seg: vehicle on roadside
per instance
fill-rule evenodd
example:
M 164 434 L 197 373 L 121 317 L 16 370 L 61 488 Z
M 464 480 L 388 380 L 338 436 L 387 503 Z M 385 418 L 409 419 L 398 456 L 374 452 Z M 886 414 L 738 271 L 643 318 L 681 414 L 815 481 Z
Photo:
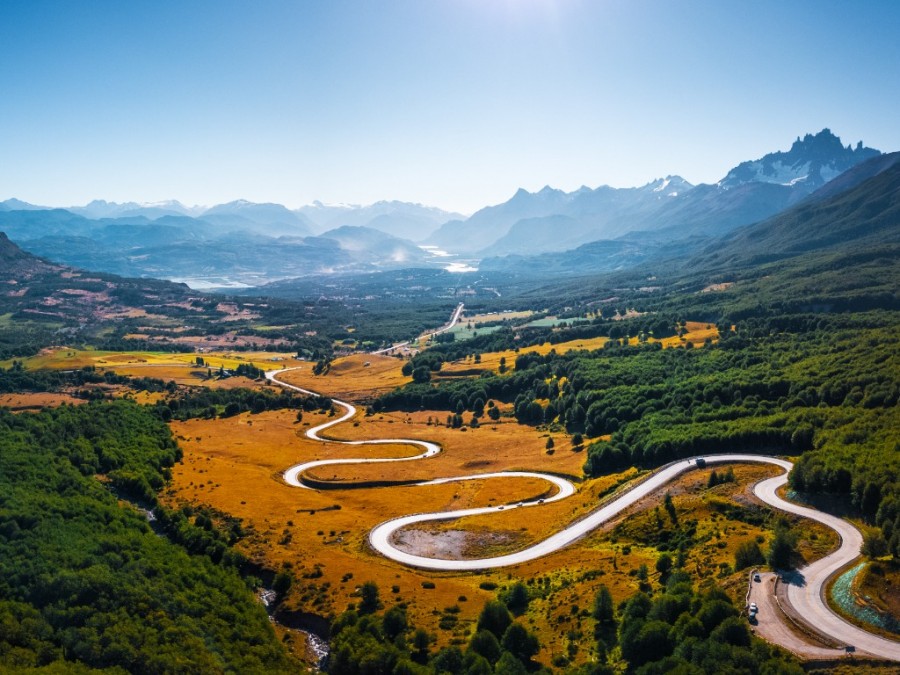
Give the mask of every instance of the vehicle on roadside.
M 756 573 L 753 578 L 754 582 L 761 582 L 761 579 L 760 574 Z
M 756 613 L 758 612 L 758 607 L 756 603 L 755 602 L 751 602 L 749 606 L 749 611 L 755 614 Z

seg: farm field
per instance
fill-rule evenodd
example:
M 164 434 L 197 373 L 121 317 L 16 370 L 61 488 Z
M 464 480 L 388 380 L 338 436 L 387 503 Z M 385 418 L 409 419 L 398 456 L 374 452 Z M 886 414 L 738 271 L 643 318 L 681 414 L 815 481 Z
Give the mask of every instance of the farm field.
M 504 321 L 517 322 L 534 315 L 535 311 L 527 310 L 517 311 L 507 310 L 505 311 L 478 313 L 463 313 L 460 319 L 460 323 L 471 323 L 475 325 L 499 321 Z
M 449 331 L 458 340 L 463 340 L 482 335 L 487 335 L 501 329 L 504 325 L 495 325 L 487 326 L 483 324 L 502 322 L 509 322 L 509 324 L 518 324 L 535 313 L 530 310 L 522 311 L 505 311 L 469 314 L 464 311 L 459 320 L 458 324 Z

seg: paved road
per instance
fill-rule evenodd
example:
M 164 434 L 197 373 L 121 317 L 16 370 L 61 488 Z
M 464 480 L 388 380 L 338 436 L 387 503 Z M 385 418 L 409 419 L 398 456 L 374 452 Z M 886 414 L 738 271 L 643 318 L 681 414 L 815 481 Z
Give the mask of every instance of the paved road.
M 386 557 L 407 565 L 427 569 L 450 571 L 480 570 L 520 564 L 555 552 L 579 539 L 643 498 L 658 491 L 681 474 L 697 467 L 697 458 L 689 458 L 669 465 L 654 473 L 623 495 L 535 545 L 512 554 L 482 559 L 452 560 L 419 556 L 399 550 L 392 543 L 392 536 L 398 529 L 418 523 L 496 512 L 512 508 L 527 508 L 568 497 L 576 491 L 569 481 L 553 475 L 528 472 L 502 472 L 445 478 L 419 483 L 425 485 L 467 480 L 520 477 L 539 477 L 556 486 L 556 493 L 544 499 L 490 507 L 408 515 L 379 524 L 370 532 L 369 541 L 374 548 Z M 851 624 L 832 612 L 823 599 L 823 588 L 827 579 L 840 568 L 859 556 L 863 536 L 848 522 L 821 512 L 784 501 L 775 492 L 786 482 L 792 463 L 779 458 L 743 453 L 704 456 L 706 465 L 738 462 L 771 464 L 783 468 L 784 474 L 760 482 L 754 489 L 756 496 L 764 502 L 778 509 L 818 521 L 837 531 L 841 538 L 841 544 L 837 551 L 798 571 L 799 578 L 806 582 L 790 586 L 787 598 L 798 614 L 840 643 L 853 646 L 859 651 L 900 662 L 900 643 L 867 632 Z M 422 459 L 439 454 L 440 446 L 426 441 L 400 438 L 363 441 L 328 441 L 345 445 L 384 444 L 408 444 L 422 448 L 424 452 L 411 457 L 383 459 L 337 459 L 312 461 L 291 467 L 284 474 L 285 482 L 303 488 L 301 474 L 310 468 L 332 464 L 381 463 Z M 355 406 L 335 399 L 334 404 L 345 410 L 343 415 L 308 430 L 305 435 L 312 440 L 325 441 L 319 433 L 356 415 Z M 270 381 L 299 392 L 314 395 L 311 391 L 278 380 L 276 376 L 288 369 L 265 373 Z
M 787 474 L 761 481 L 753 490 L 758 498 L 778 509 L 817 521 L 836 531 L 842 540 L 837 550 L 797 571 L 793 576 L 794 582 L 789 585 L 787 592 L 788 601 L 801 617 L 812 624 L 817 630 L 833 637 L 843 644 L 853 646 L 856 650 L 900 662 L 900 643 L 868 632 L 850 623 L 831 611 L 823 599 L 826 582 L 836 571 L 860 556 L 862 534 L 849 522 L 828 514 L 783 500 L 776 494 L 777 490 L 787 482 Z
M 441 333 L 451 330 L 458 322 L 461 314 L 464 308 L 464 303 L 459 303 L 451 316 L 449 323 L 442 327 L 430 333 L 425 334 L 424 337 L 429 338 Z M 370 353 L 374 355 L 384 354 L 409 345 L 413 341 L 405 341 L 372 352 Z
M 812 645 L 810 640 L 797 634 L 793 629 L 778 603 L 775 594 L 775 582 L 777 574 L 763 571 L 760 575 L 760 582 L 751 582 L 747 603 L 754 602 L 758 605 L 758 615 L 751 623 L 756 634 L 771 643 L 779 645 L 805 658 L 830 660 L 842 658 L 846 655 L 845 650 Z
M 613 501 L 537 544 L 512 554 L 489 558 L 460 560 L 439 559 L 413 555 L 397 549 L 391 542 L 391 536 L 396 530 L 416 523 L 458 518 L 463 516 L 495 512 L 510 508 L 509 505 L 405 516 L 381 524 L 371 531 L 369 538 L 371 545 L 385 556 L 405 564 L 426 569 L 459 571 L 488 569 L 518 564 L 548 555 L 565 547 L 584 536 L 651 493 L 655 492 L 682 473 L 696 467 L 694 459 L 676 462 L 655 473 L 629 491 Z M 756 462 L 771 463 L 790 469 L 791 463 L 779 459 L 753 455 L 723 455 L 706 458 L 707 463 L 742 462 Z M 575 488 L 566 480 L 547 474 L 526 474 L 541 477 L 557 485 L 559 492 L 544 502 L 561 499 L 572 494 Z M 497 474 L 487 474 L 445 479 L 441 482 L 453 480 L 524 475 L 520 472 L 501 472 Z M 539 505 L 539 500 L 512 505 L 517 508 Z

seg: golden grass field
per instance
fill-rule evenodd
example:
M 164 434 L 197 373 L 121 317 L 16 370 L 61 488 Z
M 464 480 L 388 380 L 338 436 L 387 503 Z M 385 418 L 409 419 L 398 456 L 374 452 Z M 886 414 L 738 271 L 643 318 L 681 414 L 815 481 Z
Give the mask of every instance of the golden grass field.
M 149 367 L 194 365 L 198 355 L 214 368 L 221 366 L 232 368 L 241 363 L 252 363 L 258 367 L 268 369 L 290 367 L 303 363 L 296 360 L 292 354 L 278 351 L 186 353 L 156 352 L 149 351 L 141 352 L 128 351 L 124 352 L 116 352 L 60 347 L 46 348 L 34 356 L 18 360 L 28 369 L 68 370 L 90 366 L 113 369 L 124 374 L 122 366 Z M 13 359 L 0 362 L 0 367 L 10 367 Z
M 300 581 L 288 602 L 293 608 L 329 615 L 355 601 L 354 593 L 360 582 L 376 581 L 386 606 L 402 601 L 408 603 L 411 621 L 437 634 L 440 645 L 467 638 L 483 602 L 496 594 L 479 588 L 480 583 L 508 584 L 512 579 L 540 580 L 541 597 L 533 601 L 524 621 L 541 636 L 544 661 L 568 648 L 569 630 L 590 632 L 590 620 L 582 616 L 600 583 L 608 585 L 617 601 L 637 591 L 639 581 L 631 574 L 643 563 L 650 568 L 652 582 L 657 551 L 644 540 L 658 526 L 657 515 L 661 497 L 648 497 L 628 514 L 564 550 L 539 560 L 486 573 L 439 573 L 410 570 L 369 550 L 366 537 L 373 526 L 398 515 L 518 501 L 539 494 L 547 485 L 533 479 L 499 479 L 426 487 L 409 486 L 315 491 L 289 487 L 279 480 L 282 471 L 295 462 L 328 457 L 404 456 L 417 450 L 389 445 L 374 449 L 313 442 L 301 437 L 307 426 L 328 419 L 325 415 L 307 415 L 300 425 L 287 410 L 220 420 L 173 423 L 173 429 L 186 451 L 184 463 L 178 467 L 166 500 L 203 503 L 242 518 L 254 533 L 239 545 L 255 560 L 276 568 L 289 564 Z M 340 483 L 362 480 L 408 480 L 519 468 L 578 474 L 584 455 L 568 449 L 560 438 L 553 456 L 545 454 L 541 432 L 509 422 L 463 432 L 427 424 L 428 413 L 380 415 L 331 430 L 342 438 L 404 436 L 437 440 L 445 452 L 428 460 L 397 464 L 322 468 L 322 478 L 338 478 Z M 748 485 L 772 473 L 771 466 L 735 466 L 737 483 L 705 489 L 709 471 L 688 474 L 670 488 L 680 518 L 698 520 L 697 544 L 688 556 L 687 567 L 701 577 L 719 577 L 722 563 L 732 564 L 735 548 L 746 539 L 768 536 L 763 529 L 720 514 L 722 503 L 753 504 Z M 544 506 L 415 528 L 437 538 L 463 530 L 469 533 L 466 552 L 493 556 L 535 542 L 596 507 L 601 492 L 634 474 L 611 476 L 582 483 L 573 498 Z M 836 543 L 824 527 L 805 527 L 802 550 L 829 548 Z M 449 631 L 438 627 L 443 608 L 459 606 L 459 624 Z M 745 575 L 723 574 L 719 582 L 739 594 Z M 431 581 L 436 588 L 424 590 L 421 583 Z M 581 648 L 587 650 L 591 640 L 585 637 Z
M 86 401 L 64 393 L 14 393 L 12 394 L 0 394 L 0 408 L 6 408 L 15 412 L 39 410 L 46 407 L 54 407 L 65 404 L 72 405 L 84 404 Z
M 219 380 L 206 378 L 208 368 L 212 368 L 213 374 L 221 367 L 232 369 L 243 363 L 267 370 L 296 366 L 305 363 L 296 359 L 293 354 L 280 352 L 225 352 L 203 353 L 137 352 L 114 352 L 57 347 L 43 350 L 35 356 L 20 360 L 26 369 L 74 370 L 94 366 L 98 371 L 111 370 L 122 375 L 170 380 L 180 385 L 225 388 L 257 386 L 251 379 L 236 377 Z M 200 366 L 195 363 L 198 356 L 204 359 L 206 365 Z M 12 360 L 0 363 L 0 367 L 11 367 Z
M 546 354 L 553 350 L 560 354 L 575 350 L 585 350 L 590 351 L 604 348 L 609 340 L 608 336 L 567 341 L 556 344 L 547 343 L 522 348 L 518 351 L 508 350 L 481 354 L 480 363 L 476 363 L 470 358 L 444 364 L 438 376 L 470 371 L 472 369 L 499 371 L 500 359 L 504 357 L 507 368 L 512 369 L 517 356 L 529 353 Z M 658 340 L 650 337 L 648 343 L 660 342 L 664 348 L 682 347 L 689 342 L 696 347 L 702 346 L 707 339 L 718 341 L 718 330 L 715 325 L 697 322 L 686 322 L 686 333 L 681 337 L 675 336 Z M 632 337 L 628 344 L 637 345 L 638 337 Z
M 328 396 L 355 401 L 368 398 L 394 389 L 411 381 L 410 377 L 402 375 L 401 370 L 405 360 L 396 357 L 382 355 L 358 354 L 334 359 L 326 376 L 316 376 L 312 374 L 313 363 L 302 363 L 299 369 L 282 374 L 279 378 L 288 383 L 309 389 Z M 291 367 L 287 365 L 278 367 Z

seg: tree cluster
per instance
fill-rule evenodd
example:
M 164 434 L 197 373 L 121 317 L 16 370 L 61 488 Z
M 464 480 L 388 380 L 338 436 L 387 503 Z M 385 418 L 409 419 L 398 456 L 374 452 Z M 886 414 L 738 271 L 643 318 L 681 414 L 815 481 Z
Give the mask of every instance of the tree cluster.
M 538 639 L 513 617 L 511 610 L 520 613 L 527 607 L 527 590 L 523 584 L 515 584 L 505 597 L 512 607 L 498 600 L 488 601 L 480 614 L 475 631 L 465 648 L 451 645 L 435 652 L 431 647 L 435 639 L 425 631 L 408 625 L 405 604 L 396 605 L 379 616 L 374 615 L 381 608 L 377 586 L 370 581 L 360 587 L 360 601 L 355 609 L 340 615 L 332 626 L 332 649 L 327 668 L 329 672 L 344 675 L 407 675 L 426 674 L 519 675 L 542 670 L 532 659 L 539 651 Z

